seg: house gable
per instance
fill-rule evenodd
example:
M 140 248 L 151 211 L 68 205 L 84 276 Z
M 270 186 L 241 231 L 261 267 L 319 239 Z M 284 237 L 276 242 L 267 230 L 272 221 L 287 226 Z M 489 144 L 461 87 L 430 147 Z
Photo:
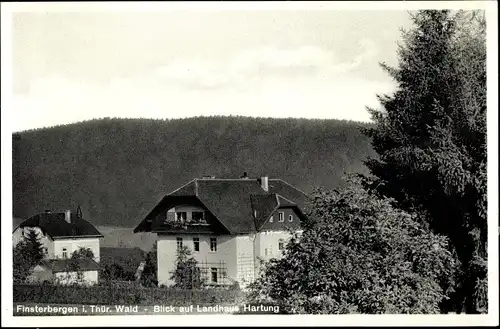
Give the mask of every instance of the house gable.
M 306 204 L 307 196 L 301 191 L 280 179 L 268 179 L 268 189 L 264 191 L 258 179 L 211 179 L 195 179 L 164 197 L 133 231 L 136 232 L 164 232 L 179 233 L 183 231 L 175 229 L 170 225 L 165 224 L 165 212 L 176 205 L 185 204 L 203 207 L 210 216 L 212 226 L 211 231 L 205 233 L 216 233 L 218 228 L 220 233 L 231 234 L 244 234 L 258 231 L 260 226 L 264 224 L 274 210 L 280 207 L 295 207 L 298 212 L 297 217 L 301 212 L 299 208 Z M 199 226 L 196 229 L 202 232 L 208 228 Z

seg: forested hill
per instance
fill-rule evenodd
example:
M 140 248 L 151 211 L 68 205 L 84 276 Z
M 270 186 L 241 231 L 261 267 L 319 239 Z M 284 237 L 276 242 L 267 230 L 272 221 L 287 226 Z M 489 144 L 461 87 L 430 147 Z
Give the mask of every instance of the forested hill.
M 85 217 L 95 224 L 134 227 L 164 195 L 196 177 L 211 175 L 222 178 L 238 178 L 246 171 L 251 178 L 266 172 L 271 178 L 281 178 L 309 193 L 316 186 L 336 188 L 344 171 L 367 172 L 362 162 L 369 155 L 375 155 L 368 140 L 359 129 L 362 125 L 354 122 L 334 120 L 280 119 L 236 117 L 201 117 L 196 118 L 173 120 L 126 119 L 105 119 L 86 121 L 80 123 L 15 133 L 13 137 L 13 182 L 14 216 L 27 217 L 47 209 L 60 210 L 81 205 Z

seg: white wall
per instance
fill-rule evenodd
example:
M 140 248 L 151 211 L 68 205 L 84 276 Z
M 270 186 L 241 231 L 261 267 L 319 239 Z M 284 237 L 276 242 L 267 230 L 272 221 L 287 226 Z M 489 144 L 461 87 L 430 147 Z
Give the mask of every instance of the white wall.
M 255 279 L 256 269 L 255 267 L 256 265 L 254 258 L 254 244 L 256 237 L 255 235 L 240 235 L 236 237 L 237 251 L 237 280 L 240 284 L 240 288 L 244 288 Z
M 90 248 L 95 256 L 95 261 L 99 263 L 100 255 L 99 238 L 77 238 L 73 239 L 58 239 L 54 240 L 53 247 L 53 258 L 63 258 L 63 248 L 67 248 L 67 257 L 70 258 L 72 253 L 77 250 L 81 247 L 86 248 Z
M 279 250 L 279 243 L 280 239 L 284 240 L 284 247 L 291 237 L 291 234 L 287 231 L 263 231 L 256 234 L 256 256 L 262 260 L 267 261 L 273 258 L 278 258 L 282 257 L 282 251 Z M 265 254 L 267 249 L 267 255 Z
M 60 283 L 63 284 L 71 284 L 77 282 L 78 282 L 78 276 L 77 272 L 59 272 L 55 273 L 55 280 Z M 89 285 L 93 285 L 98 283 L 98 273 L 97 269 L 92 271 L 82 271 L 82 283 L 85 284 Z
M 198 261 L 199 265 L 204 265 L 201 263 L 208 263 L 206 267 L 219 267 L 219 264 L 209 264 L 212 263 L 217 263 L 221 261 L 225 262 L 226 272 L 229 279 L 236 279 L 237 275 L 236 260 L 236 237 L 227 235 L 223 236 L 195 235 L 188 234 L 170 235 L 163 235 L 159 234 L 157 242 L 158 260 L 158 280 L 159 284 L 168 285 L 173 285 L 174 281 L 170 279 L 171 273 L 175 267 L 175 262 L 177 255 L 177 237 L 183 238 L 183 245 L 188 247 L 192 252 L 194 258 Z M 217 237 L 217 252 L 210 251 L 210 237 Z M 194 253 L 193 240 L 194 236 L 200 239 L 200 251 Z M 209 278 L 210 280 L 210 272 L 208 272 Z

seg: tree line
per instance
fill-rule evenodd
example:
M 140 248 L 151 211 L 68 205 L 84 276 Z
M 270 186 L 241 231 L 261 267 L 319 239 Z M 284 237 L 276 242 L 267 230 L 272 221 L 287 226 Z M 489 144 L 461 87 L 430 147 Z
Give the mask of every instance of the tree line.
M 237 117 L 199 117 L 178 120 L 116 119 L 111 118 L 22 132 L 13 134 L 13 212 L 16 217 L 28 217 L 47 209 L 69 209 L 81 204 L 85 217 L 95 225 L 134 227 L 156 204 L 163 196 L 194 178 L 209 175 L 225 178 L 239 178 L 245 171 L 253 178 L 263 174 L 273 177 L 281 178 L 307 192 L 312 191 L 314 186 L 337 187 L 345 170 L 356 172 L 367 172 L 362 160 L 367 156 L 375 155 L 367 137 L 361 132 L 360 128 L 368 128 L 366 124 L 337 120 L 280 119 Z

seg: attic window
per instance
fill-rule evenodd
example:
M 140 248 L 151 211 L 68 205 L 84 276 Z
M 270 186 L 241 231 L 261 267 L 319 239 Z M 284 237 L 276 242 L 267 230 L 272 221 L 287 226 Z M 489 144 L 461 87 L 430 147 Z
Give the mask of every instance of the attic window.
M 204 222 L 205 220 L 204 212 L 200 211 L 193 211 L 192 214 L 192 221 L 195 222 Z
M 271 216 L 269 220 L 269 222 L 271 222 L 272 224 L 273 220 L 273 216 Z
M 68 249 L 64 248 L 62 250 L 62 257 L 64 258 L 68 258 L 68 255 L 67 250 Z
M 257 210 L 254 210 L 254 216 L 256 219 L 257 215 Z
M 187 217 L 187 212 L 177 212 L 176 215 L 176 221 L 181 222 L 182 222 L 186 221 Z
M 280 222 L 284 222 L 284 212 L 279 212 L 279 217 L 278 221 Z

